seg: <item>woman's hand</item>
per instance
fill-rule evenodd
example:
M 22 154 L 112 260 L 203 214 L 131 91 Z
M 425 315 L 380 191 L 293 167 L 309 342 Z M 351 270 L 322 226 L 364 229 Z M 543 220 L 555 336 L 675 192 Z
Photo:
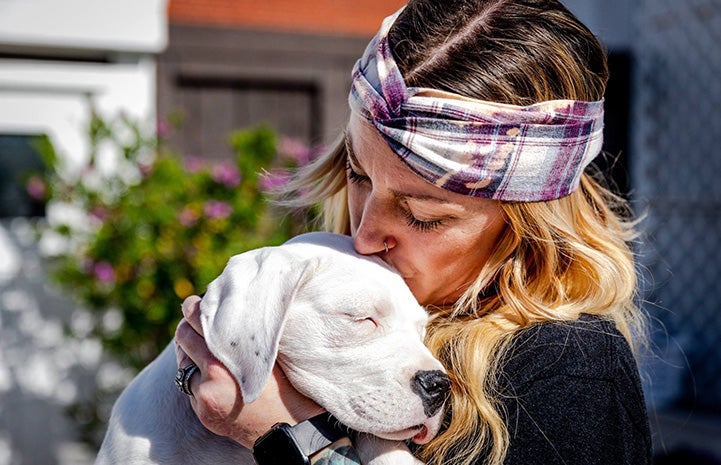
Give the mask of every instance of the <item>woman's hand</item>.
M 186 367 L 193 361 L 199 368 L 190 380 L 190 387 L 193 394 L 190 398 L 191 405 L 202 424 L 211 431 L 219 435 L 228 437 L 251 449 L 256 439 L 270 429 L 275 423 L 282 422 L 295 424 L 323 412 L 323 409 L 311 400 L 303 396 L 292 387 L 279 366 L 275 365 L 271 376 L 260 397 L 250 404 L 245 405 L 235 380 L 231 374 L 209 351 L 205 342 L 199 317 L 199 308 L 200 296 L 191 296 L 184 301 L 182 307 L 184 318 L 178 325 L 175 336 L 178 367 Z

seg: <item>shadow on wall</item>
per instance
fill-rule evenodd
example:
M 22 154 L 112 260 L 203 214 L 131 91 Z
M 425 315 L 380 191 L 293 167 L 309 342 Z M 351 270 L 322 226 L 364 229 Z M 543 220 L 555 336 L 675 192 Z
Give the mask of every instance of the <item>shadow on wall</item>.
M 77 428 L 65 413 L 67 407 L 73 402 L 93 396 L 96 382 L 125 382 L 125 379 L 113 380 L 114 371 L 101 368 L 101 347 L 99 342 L 91 338 L 66 339 L 64 329 L 68 324 L 79 330 L 87 323 L 88 315 L 46 282 L 46 274 L 39 256 L 31 222 L 23 218 L 0 221 L 0 464 L 82 465 L 92 463 L 95 454 L 78 442 Z

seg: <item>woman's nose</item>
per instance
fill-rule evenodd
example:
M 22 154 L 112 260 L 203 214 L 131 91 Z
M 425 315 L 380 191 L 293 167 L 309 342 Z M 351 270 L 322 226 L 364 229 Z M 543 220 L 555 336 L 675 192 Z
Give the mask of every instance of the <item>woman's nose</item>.
M 357 252 L 361 254 L 368 255 L 381 252 L 385 252 L 386 248 L 390 249 L 394 247 L 396 242 L 393 232 L 392 210 L 381 200 L 371 194 L 366 200 L 363 206 L 361 216 L 358 220 L 354 238 L 354 245 Z

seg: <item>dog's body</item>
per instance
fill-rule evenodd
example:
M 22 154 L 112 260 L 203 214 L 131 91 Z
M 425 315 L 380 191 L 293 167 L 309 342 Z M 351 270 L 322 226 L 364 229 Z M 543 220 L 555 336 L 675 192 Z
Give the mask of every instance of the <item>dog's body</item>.
M 305 234 L 279 247 L 267 247 L 233 257 L 223 273 L 209 287 L 201 303 L 201 319 L 208 348 L 235 376 L 246 404 L 259 396 L 277 360 L 295 388 L 315 401 L 351 429 L 385 438 L 380 440 L 365 439 L 356 444 L 362 457 L 370 464 L 418 463 L 397 440 L 413 439 L 423 443 L 437 434 L 446 389 L 435 390 L 442 367 L 421 342 L 427 317 L 399 275 L 377 258 L 357 255 L 350 238 L 324 233 Z M 187 398 L 172 384 L 177 366 L 172 344 L 135 378 L 116 402 L 96 464 L 254 464 L 251 452 L 234 442 L 205 430 L 191 409 Z

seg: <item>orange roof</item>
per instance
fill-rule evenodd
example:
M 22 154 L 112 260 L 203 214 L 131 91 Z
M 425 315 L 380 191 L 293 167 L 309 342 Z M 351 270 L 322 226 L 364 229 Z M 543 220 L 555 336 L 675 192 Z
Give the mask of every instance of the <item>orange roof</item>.
M 369 36 L 376 32 L 382 19 L 405 4 L 405 0 L 222 0 L 170 0 L 168 6 L 169 22 L 174 23 L 186 23 L 216 26 L 237 26 L 260 29 L 323 34 L 354 35 Z

